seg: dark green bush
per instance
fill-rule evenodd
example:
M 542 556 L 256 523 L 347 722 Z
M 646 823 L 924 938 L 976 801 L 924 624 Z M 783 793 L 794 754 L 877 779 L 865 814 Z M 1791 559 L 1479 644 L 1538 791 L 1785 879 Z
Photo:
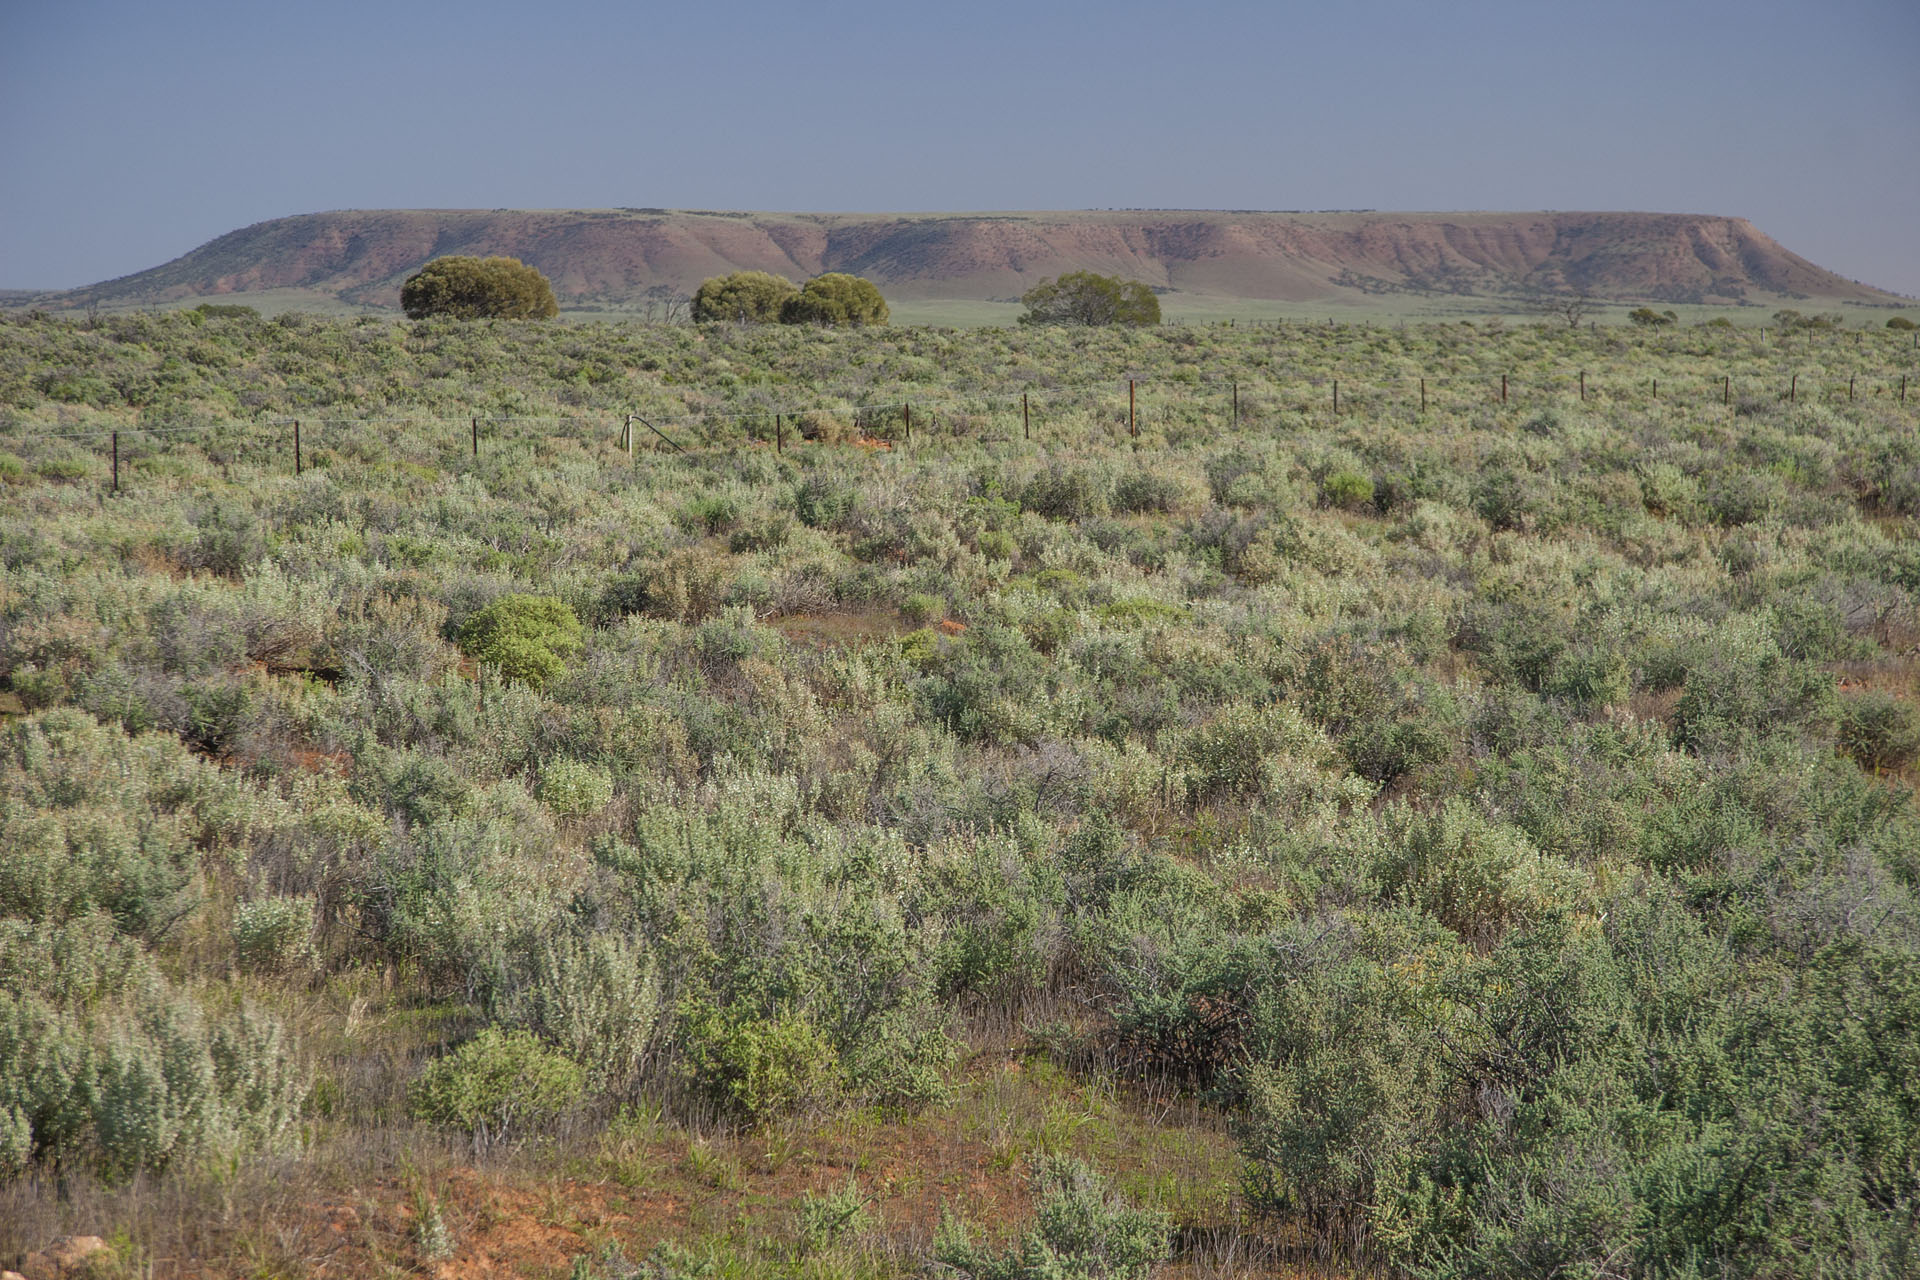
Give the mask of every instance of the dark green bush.
M 546 319 L 558 315 L 558 306 L 548 279 L 536 269 L 510 257 L 478 257 L 454 255 L 434 259 L 404 281 L 401 291 L 401 306 L 410 319 L 438 317 L 466 320 L 488 318 L 513 319 Z
M 1321 483 L 1321 497 L 1326 505 L 1351 510 L 1358 510 L 1372 505 L 1375 498 L 1375 488 L 1371 478 L 1361 473 L 1345 470 L 1330 472 Z

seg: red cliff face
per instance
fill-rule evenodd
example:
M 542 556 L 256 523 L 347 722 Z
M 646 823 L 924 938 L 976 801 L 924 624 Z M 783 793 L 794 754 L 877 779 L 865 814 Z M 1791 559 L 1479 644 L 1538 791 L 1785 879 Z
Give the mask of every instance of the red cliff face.
M 648 210 L 498 211 L 346 211 L 277 219 L 228 234 L 166 265 L 63 296 L 77 303 L 135 304 L 268 290 L 302 290 L 365 306 L 397 307 L 400 281 L 430 258 L 448 253 L 503 254 L 527 260 L 548 275 L 563 303 L 620 306 L 663 294 L 689 292 L 705 277 L 741 269 L 766 269 L 798 280 L 830 269 L 866 275 L 898 299 L 1005 299 L 1061 272 L 1088 269 L 1197 295 L 1282 301 L 1351 300 L 1374 294 L 1495 296 L 1582 291 L 1608 299 L 1720 303 L 1788 297 L 1885 303 L 1891 296 L 1832 274 L 1795 255 L 1740 218 L 1644 213 L 1283 214 L 1168 211 L 928 215 L 758 214 Z

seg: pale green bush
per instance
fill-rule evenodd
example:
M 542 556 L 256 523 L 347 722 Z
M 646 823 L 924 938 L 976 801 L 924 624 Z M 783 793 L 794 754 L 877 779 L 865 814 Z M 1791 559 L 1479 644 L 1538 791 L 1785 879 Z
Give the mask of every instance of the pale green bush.
M 126 932 L 150 939 L 164 935 L 197 905 L 203 849 L 237 855 L 256 824 L 273 820 L 273 802 L 195 757 L 177 739 L 161 734 L 130 736 L 79 711 L 61 708 L 10 724 L 0 736 L 0 914 L 53 923 L 104 909 Z
M 549 597 L 509 593 L 500 597 L 470 617 L 460 629 L 462 647 L 477 660 L 497 667 L 505 677 L 540 688 L 560 675 L 582 646 L 583 629 L 572 609 L 565 602 Z
M 536 790 L 537 797 L 557 814 L 564 816 L 581 816 L 598 812 L 612 800 L 614 789 L 612 778 L 605 769 L 586 761 L 562 759 L 552 762 L 543 769 Z
M 497 1016 L 504 1022 L 530 1030 L 586 1066 L 603 1089 L 630 1092 L 642 1081 L 664 1036 L 662 983 L 655 958 L 639 944 L 604 932 L 583 939 L 566 937 L 539 945 L 522 975 L 498 1000 Z
M 408 1089 L 409 1108 L 416 1117 L 468 1131 L 478 1146 L 506 1140 L 549 1120 L 579 1101 L 586 1083 L 585 1070 L 526 1031 L 488 1027 L 453 1052 L 425 1066 Z
M 102 918 L 96 917 L 46 931 L 0 921 L 0 1115 L 8 1150 L 18 1155 L 23 1132 L 34 1162 L 89 1168 L 114 1176 L 166 1167 L 201 1156 L 237 1155 L 285 1144 L 307 1089 L 293 1048 L 277 1021 L 241 1007 L 210 1017 L 193 998 L 172 988 L 135 944 L 115 936 Z
M 1083 1161 L 1059 1155 L 1045 1155 L 1036 1161 L 1032 1179 L 1038 1200 L 1034 1225 L 1015 1248 L 997 1256 L 975 1244 L 967 1221 L 944 1210 L 933 1248 L 935 1262 L 973 1280 L 1143 1280 L 1171 1255 L 1171 1222 L 1164 1211 L 1134 1208 L 1114 1192 L 1106 1179 Z
M 316 905 L 312 896 L 274 896 L 242 903 L 235 907 L 232 932 L 238 962 L 243 969 L 258 973 L 283 973 L 312 963 Z

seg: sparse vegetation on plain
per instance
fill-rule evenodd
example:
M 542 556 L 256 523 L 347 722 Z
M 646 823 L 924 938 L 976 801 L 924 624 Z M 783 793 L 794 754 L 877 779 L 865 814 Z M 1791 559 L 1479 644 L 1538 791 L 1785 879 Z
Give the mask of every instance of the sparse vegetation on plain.
M 686 1275 L 1527 1275 L 1904 1277 L 1920 1266 L 1920 825 L 1911 790 L 1920 742 L 1920 388 L 1904 332 L 1657 325 L 881 328 L 347 320 L 191 313 L 0 322 L 0 1266 L 67 1234 L 100 1233 L 126 1275 L 363 1275 L 423 1268 L 584 1278 Z

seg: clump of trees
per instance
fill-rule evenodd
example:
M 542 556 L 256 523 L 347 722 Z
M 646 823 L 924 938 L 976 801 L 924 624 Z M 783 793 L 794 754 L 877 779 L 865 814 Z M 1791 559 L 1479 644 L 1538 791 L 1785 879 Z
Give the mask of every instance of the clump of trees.
M 1148 326 L 1158 324 L 1162 318 L 1159 303 L 1149 286 L 1138 282 L 1081 270 L 1043 281 L 1022 295 L 1021 300 L 1026 309 L 1018 320 L 1025 325 Z
M 765 271 L 741 271 L 705 280 L 694 293 L 691 311 L 694 322 L 772 323 L 779 320 L 782 306 L 799 292 L 798 287 L 785 278 Z
M 1631 323 L 1640 327 L 1661 327 L 1678 323 L 1678 314 L 1671 310 L 1657 311 L 1650 307 L 1639 307 L 1629 312 L 1628 318 Z
M 558 315 L 558 304 L 549 281 L 539 270 L 509 256 L 480 257 L 454 255 L 437 258 L 406 279 L 401 290 L 402 307 L 410 319 L 442 317 L 457 319 L 547 319 Z
M 876 286 L 863 278 L 845 273 L 825 273 L 798 287 L 783 277 L 763 271 L 742 271 L 704 281 L 694 295 L 691 314 L 696 322 L 718 322 L 812 324 L 839 327 L 862 327 L 886 324 L 890 308 Z
M 863 278 L 844 273 L 827 273 L 812 279 L 782 305 L 780 318 L 783 323 L 828 325 L 836 327 L 860 327 L 885 324 L 890 314 L 888 306 L 876 286 Z
M 1807 315 L 1795 309 L 1788 308 L 1775 311 L 1772 318 L 1775 324 L 1784 329 L 1825 330 L 1844 328 L 1845 316 L 1836 312 Z

